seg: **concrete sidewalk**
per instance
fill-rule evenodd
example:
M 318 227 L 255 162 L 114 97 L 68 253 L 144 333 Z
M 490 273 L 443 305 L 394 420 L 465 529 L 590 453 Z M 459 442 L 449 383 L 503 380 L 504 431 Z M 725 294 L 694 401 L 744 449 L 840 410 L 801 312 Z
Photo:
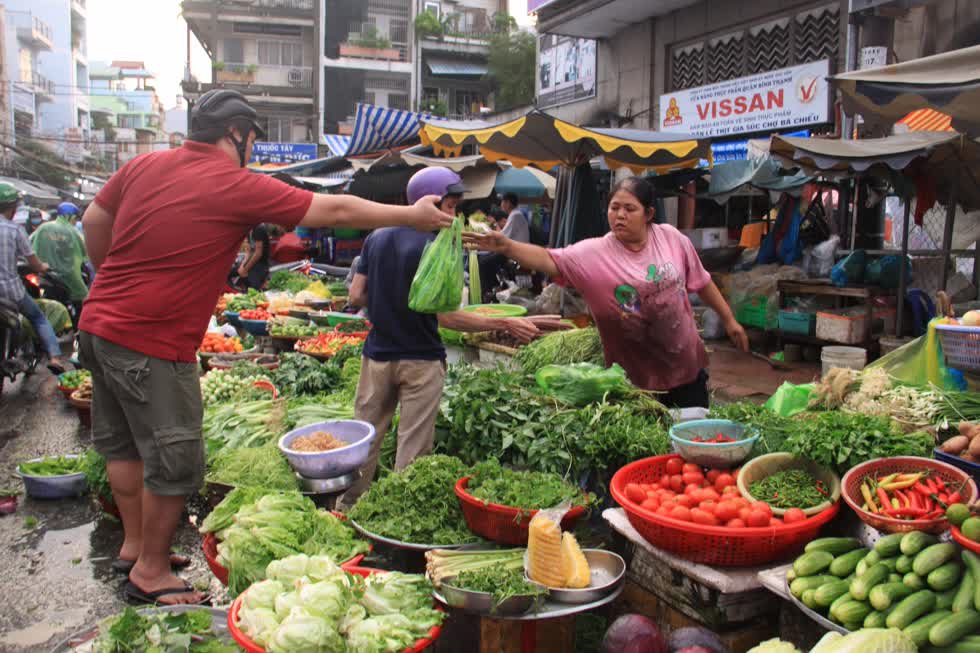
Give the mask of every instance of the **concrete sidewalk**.
M 719 348 L 725 346 L 730 347 L 730 343 L 718 341 L 718 348 L 713 348 L 710 341 L 706 343 L 709 352 L 709 388 L 713 397 L 723 402 L 748 401 L 762 403 L 768 399 L 784 381 L 796 384 L 808 383 L 819 378 L 821 371 L 821 363 L 785 363 L 789 370 L 777 370 L 763 361 L 749 355 Z

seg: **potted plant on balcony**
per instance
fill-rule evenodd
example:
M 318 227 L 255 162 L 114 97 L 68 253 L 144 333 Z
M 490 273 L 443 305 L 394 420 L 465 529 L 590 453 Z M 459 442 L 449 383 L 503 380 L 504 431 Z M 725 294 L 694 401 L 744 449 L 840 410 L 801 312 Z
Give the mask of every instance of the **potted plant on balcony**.
M 444 33 L 443 29 L 443 25 L 435 14 L 431 10 L 426 10 L 417 15 L 414 24 L 416 35 L 418 39 L 429 38 L 441 39 Z
M 367 25 L 361 34 L 352 34 L 348 42 L 340 45 L 340 56 L 346 56 L 392 60 L 398 60 L 402 57 L 400 51 L 391 47 L 391 40 L 379 33 L 376 27 Z

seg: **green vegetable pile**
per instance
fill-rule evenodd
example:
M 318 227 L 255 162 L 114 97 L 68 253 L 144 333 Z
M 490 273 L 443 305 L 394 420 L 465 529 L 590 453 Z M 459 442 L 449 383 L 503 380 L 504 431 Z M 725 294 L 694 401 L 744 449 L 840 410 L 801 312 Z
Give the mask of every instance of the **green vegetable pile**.
M 827 493 L 818 488 L 816 479 L 808 473 L 799 469 L 790 469 L 775 473 L 763 479 L 753 482 L 749 488 L 751 494 L 757 501 L 764 501 L 773 507 L 783 509 L 796 508 L 805 509 L 818 505 L 827 499 Z
M 85 474 L 87 485 L 91 494 L 96 497 L 112 499 L 112 492 L 107 473 L 106 464 L 106 459 L 93 449 L 88 449 L 82 457 L 81 471 Z
M 261 400 L 218 404 L 206 407 L 202 424 L 207 450 L 210 455 L 223 448 L 259 447 L 274 442 L 285 432 L 285 401 L 281 399 L 265 399 Z
M 64 373 L 58 376 L 60 386 L 65 388 L 76 389 L 87 379 L 91 378 L 91 372 L 87 370 L 82 369 L 80 370 L 73 370 Z
M 534 510 L 550 508 L 567 501 L 575 505 L 586 505 L 589 500 L 578 487 L 565 481 L 558 474 L 543 472 L 517 471 L 504 467 L 494 458 L 473 466 L 467 486 L 467 492 L 482 501 L 512 507 Z
M 375 482 L 350 511 L 349 516 L 368 532 L 409 543 L 451 545 L 478 541 L 467 527 L 454 490 L 455 483 L 469 472 L 460 459 L 441 455 L 420 457 L 402 471 L 393 473 Z
M 574 363 L 567 365 L 548 365 L 539 369 L 535 376 L 538 385 L 545 393 L 565 403 L 577 406 L 582 406 L 603 400 L 606 396 L 615 397 L 624 394 L 630 386 L 623 368 L 615 363 L 608 369 L 593 363 Z
M 279 270 L 271 273 L 268 283 L 268 289 L 276 291 L 286 291 L 295 294 L 305 289 L 312 282 L 308 275 L 298 272 L 294 272 L 286 270 Z
M 368 321 L 361 319 L 357 319 L 355 320 L 348 320 L 340 323 L 337 328 L 337 331 L 343 333 L 354 333 L 367 331 L 369 328 Z
M 280 355 L 280 367 L 273 372 L 273 381 L 280 392 L 287 396 L 330 394 L 340 383 L 341 369 L 332 359 L 323 363 L 309 356 L 297 353 L 284 353 Z
M 548 365 L 564 365 L 576 363 L 591 363 L 604 366 L 605 362 L 602 344 L 597 329 L 593 328 L 561 330 L 549 334 L 519 349 L 514 358 L 526 373 L 535 374 L 540 369 Z
M 250 378 L 266 376 L 267 377 L 270 373 L 268 369 L 258 364 L 251 360 L 237 360 L 226 372 L 235 377 Z
M 762 405 L 758 405 L 748 402 L 737 402 L 729 404 L 712 406 L 710 410 L 710 417 L 714 419 L 724 419 L 740 423 L 754 428 L 759 432 L 760 436 L 750 454 L 750 458 L 774 452 L 787 451 L 785 441 L 795 429 L 795 420 L 783 417 Z
M 450 228 L 440 230 L 434 241 L 428 242 L 425 247 L 409 291 L 409 309 L 422 313 L 437 313 L 457 310 L 461 303 L 464 278 L 463 267 L 463 253 L 461 237 L 462 227 L 462 220 L 457 217 Z
M 256 309 L 260 303 L 266 302 L 265 294 L 250 287 L 247 293 L 234 295 L 230 298 L 226 304 L 226 311 L 234 313 L 240 312 L 246 310 Z
M 312 337 L 327 329 L 315 325 L 301 324 L 280 324 L 276 323 L 270 329 L 270 336 L 297 337 Z
M 261 488 L 285 491 L 300 489 L 298 481 L 288 462 L 279 450 L 276 444 L 271 443 L 262 447 L 250 448 L 231 448 L 219 450 L 211 456 L 208 462 L 208 472 L 206 478 L 208 482 L 225 484 L 240 488 Z
M 204 521 L 200 529 L 202 533 L 215 532 L 218 539 L 218 562 L 229 570 L 229 592 L 236 596 L 251 584 L 264 578 L 267 564 L 287 556 L 300 554 L 328 556 L 338 564 L 368 550 L 367 544 L 355 538 L 355 533 L 349 526 L 328 512 L 318 510 L 311 500 L 297 492 L 267 493 L 263 490 L 238 488 L 229 493 Z
M 817 413 L 803 413 L 793 421 L 794 429 L 785 440 L 786 451 L 803 456 L 842 475 L 852 467 L 869 460 L 898 456 L 912 456 L 929 457 L 934 446 L 934 437 L 923 431 L 905 433 L 897 423 L 886 417 L 874 416 L 836 411 Z
M 326 558 L 296 555 L 270 563 L 266 571 L 267 579 L 252 585 L 244 596 L 238 626 L 251 640 L 271 653 L 314 652 L 376 653 L 395 652 L 410 648 L 433 627 L 441 623 L 445 615 L 432 607 L 431 584 L 421 575 L 392 572 L 372 575 L 366 578 L 346 573 Z
M 121 614 L 108 618 L 100 624 L 98 637 L 92 642 L 92 653 L 129 653 L 139 651 L 150 651 L 157 653 L 235 653 L 240 649 L 232 642 L 219 639 L 212 630 L 212 615 L 207 609 L 191 610 L 180 613 L 141 614 L 131 607 L 127 607 Z
M 205 406 L 211 406 L 231 401 L 246 401 L 259 400 L 270 396 L 269 390 L 254 386 L 256 381 L 271 381 L 265 370 L 263 374 L 252 376 L 243 376 L 241 370 L 237 373 L 219 369 L 213 369 L 201 378 L 201 392 L 202 400 Z
M 70 458 L 63 456 L 57 456 L 55 457 L 46 457 L 36 462 L 26 462 L 22 463 L 18 466 L 18 470 L 23 474 L 27 476 L 46 477 L 58 476 L 78 473 L 83 471 L 83 464 L 84 458 L 80 456 L 76 458 Z
M 494 607 L 513 597 L 520 596 L 542 596 L 548 593 L 548 589 L 540 585 L 530 583 L 525 579 L 523 570 L 508 569 L 500 567 L 492 567 L 462 572 L 455 578 L 444 581 L 448 585 L 471 591 L 488 593 L 492 595 Z

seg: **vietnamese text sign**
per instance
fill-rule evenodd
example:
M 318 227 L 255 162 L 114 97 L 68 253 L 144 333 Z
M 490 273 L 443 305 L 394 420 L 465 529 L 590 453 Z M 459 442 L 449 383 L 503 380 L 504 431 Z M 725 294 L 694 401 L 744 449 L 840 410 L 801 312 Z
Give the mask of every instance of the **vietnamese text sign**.
M 312 160 L 317 157 L 317 144 L 282 143 L 278 142 L 254 142 L 251 162 L 263 164 L 289 164 Z
M 826 79 L 829 73 L 829 60 L 791 67 L 663 95 L 660 100 L 660 126 L 662 130 L 687 133 L 700 137 L 711 137 L 761 131 L 782 130 L 825 122 L 829 120 L 829 85 Z

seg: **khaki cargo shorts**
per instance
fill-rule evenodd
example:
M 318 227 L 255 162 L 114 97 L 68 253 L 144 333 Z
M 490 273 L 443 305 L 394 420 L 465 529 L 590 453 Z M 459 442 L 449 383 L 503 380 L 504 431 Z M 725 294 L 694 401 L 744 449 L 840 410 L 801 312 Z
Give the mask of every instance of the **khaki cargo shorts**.
M 93 442 L 96 450 L 108 460 L 142 461 L 144 465 L 144 487 L 152 493 L 163 496 L 187 495 L 196 492 L 202 486 L 205 468 L 202 422 L 203 410 L 200 392 L 199 369 L 196 364 L 161 360 L 131 350 L 86 332 L 80 332 L 79 361 L 91 371 L 93 388 L 92 421 Z

